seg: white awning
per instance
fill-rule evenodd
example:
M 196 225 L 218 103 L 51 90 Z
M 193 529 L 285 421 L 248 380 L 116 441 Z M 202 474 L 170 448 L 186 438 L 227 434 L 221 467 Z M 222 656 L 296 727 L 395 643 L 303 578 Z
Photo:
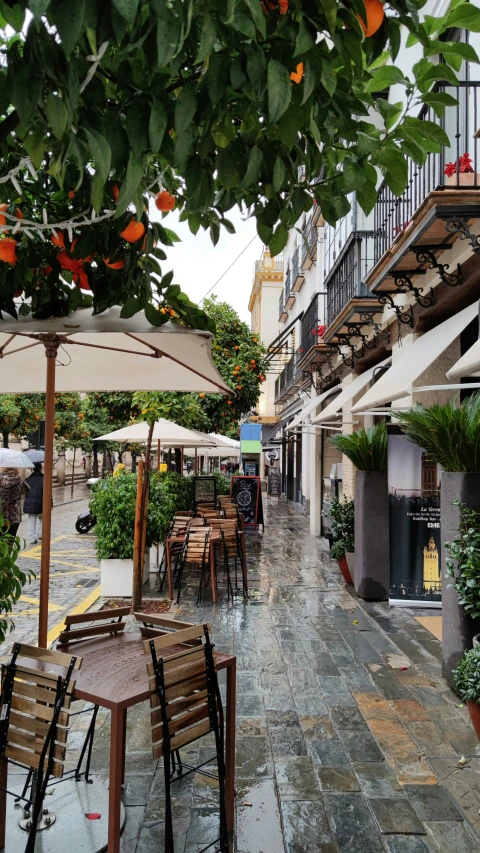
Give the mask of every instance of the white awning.
M 372 379 L 376 370 L 380 367 L 384 367 L 390 363 L 392 357 L 389 357 L 384 360 L 355 378 L 332 402 L 329 406 L 316 417 L 311 423 L 318 424 L 328 421 L 337 416 L 341 411 L 357 394 L 361 392 Z
M 303 422 L 325 399 L 341 390 L 341 384 L 334 387 L 311 399 L 307 404 L 286 428 L 287 430 L 291 430 L 301 425 Z
M 389 370 L 361 399 L 352 409 L 352 413 L 361 412 L 402 398 L 412 393 L 413 384 L 439 357 L 453 342 L 473 319 L 477 316 L 478 304 L 474 303 L 420 337 L 400 355 Z
M 448 379 L 453 380 L 457 380 L 465 377 L 476 376 L 480 375 L 480 340 L 478 340 L 454 365 L 446 374 Z

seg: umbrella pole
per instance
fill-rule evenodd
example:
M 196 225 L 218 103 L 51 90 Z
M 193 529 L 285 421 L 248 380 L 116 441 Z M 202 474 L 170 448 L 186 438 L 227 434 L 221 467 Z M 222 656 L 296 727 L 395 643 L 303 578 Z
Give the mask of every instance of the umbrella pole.
M 196 446 L 195 449 L 195 458 L 194 469 L 195 477 L 198 473 L 198 450 Z
M 161 470 L 161 443 L 160 438 L 157 442 L 157 471 L 160 472 Z
M 50 565 L 52 501 L 54 430 L 55 406 L 55 383 L 56 361 L 59 343 L 55 335 L 43 339 L 47 364 L 46 377 L 44 470 L 44 484 L 42 514 L 43 518 L 40 575 L 39 625 L 38 636 L 38 646 L 45 648 L 47 644 L 48 626 L 49 579 Z
M 184 458 L 184 447 L 182 444 L 181 449 L 181 453 L 180 472 L 183 477 Z

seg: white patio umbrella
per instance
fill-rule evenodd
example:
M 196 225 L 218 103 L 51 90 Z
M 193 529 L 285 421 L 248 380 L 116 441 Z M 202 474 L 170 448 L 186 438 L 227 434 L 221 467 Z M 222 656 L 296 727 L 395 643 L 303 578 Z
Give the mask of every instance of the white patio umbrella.
M 94 317 L 90 309 L 81 309 L 68 317 L 43 320 L 20 316 L 17 321 L 4 313 L 0 336 L 0 393 L 46 393 L 43 529 L 40 580 L 39 645 L 45 647 L 47 639 L 50 555 L 55 391 L 180 391 L 232 393 L 215 367 L 211 354 L 211 333 L 186 329 L 170 322 L 158 328 L 151 326 L 141 313 L 127 320 L 120 319 L 120 308 L 113 308 Z M 46 355 L 46 377 L 45 364 L 42 354 Z
M 35 463 L 23 452 L 7 448 L 0 448 L 0 468 L 33 468 Z
M 162 446 L 167 447 L 195 446 L 212 447 L 216 446 L 215 440 L 207 435 L 183 427 L 166 419 L 159 419 L 154 426 L 152 440 L 161 442 Z M 95 441 L 106 441 L 124 443 L 144 443 L 148 440 L 149 427 L 147 422 L 139 422 L 106 434 L 95 439 Z

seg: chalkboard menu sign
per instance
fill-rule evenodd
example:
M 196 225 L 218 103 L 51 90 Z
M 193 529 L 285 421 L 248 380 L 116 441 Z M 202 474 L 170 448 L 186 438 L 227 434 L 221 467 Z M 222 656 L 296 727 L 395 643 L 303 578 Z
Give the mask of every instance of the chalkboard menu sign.
M 261 492 L 261 481 L 259 476 L 233 476 L 231 480 L 231 496 L 233 501 L 238 507 L 243 516 L 245 526 L 256 526 L 263 523 L 263 508 Z
M 275 496 L 279 497 L 281 493 L 281 489 L 280 468 L 271 467 L 268 469 L 267 492 L 268 496 Z

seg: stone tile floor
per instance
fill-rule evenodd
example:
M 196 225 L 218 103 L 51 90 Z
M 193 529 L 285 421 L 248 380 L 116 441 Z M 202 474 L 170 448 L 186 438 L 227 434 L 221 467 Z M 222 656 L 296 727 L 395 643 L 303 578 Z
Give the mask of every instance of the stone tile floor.
M 284 503 L 271 502 L 265 506 L 265 533 L 247 533 L 250 600 L 228 605 L 222 589 L 216 606 L 210 604 L 208 590 L 202 607 L 195 606 L 197 587 L 192 578 L 185 585 L 177 617 L 211 623 L 213 639 L 219 649 L 236 654 L 238 670 L 236 804 L 235 853 L 426 853 L 471 853 L 480 849 L 480 750 L 466 713 L 441 677 L 439 642 L 413 619 L 412 611 L 359 601 L 347 590 L 322 541 L 310 538 L 307 520 Z M 164 814 L 163 767 L 151 759 L 148 705 L 137 707 L 128 720 L 125 801 L 127 817 L 121 853 L 160 853 L 163 849 Z M 218 821 L 215 785 L 204 777 L 191 775 L 174 786 L 175 851 L 196 853 L 217 835 Z M 92 767 L 101 777 L 107 774 L 109 751 L 109 714 L 100 711 Z M 89 715 L 78 717 L 69 740 L 73 759 L 80 746 Z M 188 760 L 211 755 L 206 740 L 187 748 Z

